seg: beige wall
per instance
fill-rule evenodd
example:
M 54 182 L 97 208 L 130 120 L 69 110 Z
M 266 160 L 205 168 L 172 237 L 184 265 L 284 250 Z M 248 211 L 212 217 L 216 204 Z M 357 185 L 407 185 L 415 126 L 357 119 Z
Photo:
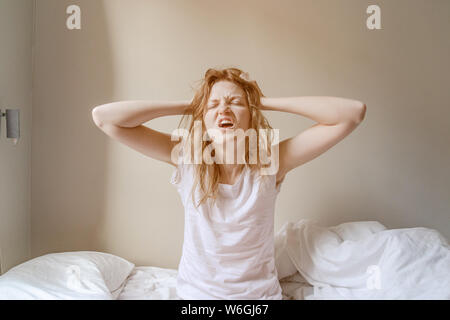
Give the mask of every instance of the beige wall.
M 20 138 L 16 146 L 10 139 L 6 139 L 6 119 L 1 117 L 0 146 L 0 269 L 5 272 L 12 267 L 30 258 L 30 223 L 31 153 L 32 85 L 32 42 L 33 20 L 33 2 L 29 0 L 0 0 L 0 108 L 4 113 L 6 109 L 20 109 Z
M 293 1 L 134 0 L 80 1 L 56 0 L 39 0 L 37 4 L 36 71 L 34 76 L 32 182 L 32 256 L 56 251 L 97 250 L 117 254 L 137 264 L 176 268 L 181 254 L 183 235 L 183 209 L 176 190 L 168 183 L 173 167 L 144 156 L 109 138 L 96 127 L 91 118 L 91 109 L 97 105 L 118 100 L 151 99 L 175 100 L 192 98 L 191 86 L 211 67 L 236 66 L 248 71 L 257 80 L 266 96 L 323 95 L 348 97 L 364 101 L 368 107 L 366 119 L 352 134 L 320 157 L 288 173 L 277 202 L 275 222 L 276 231 L 286 221 L 311 218 L 326 226 L 350 221 L 378 220 L 389 228 L 422 227 L 434 228 L 450 238 L 450 150 L 450 94 L 448 88 L 450 45 L 448 36 L 450 1 L 375 1 L 382 9 L 382 30 L 370 31 L 365 27 L 366 8 L 374 1 Z M 295 115 L 266 112 L 273 127 L 280 128 L 282 140 L 312 126 L 313 121 Z M 65 8 L 75 2 L 82 9 L 82 30 L 70 31 L 65 28 Z M 145 124 L 155 129 L 170 132 L 177 126 L 179 117 L 165 117 Z

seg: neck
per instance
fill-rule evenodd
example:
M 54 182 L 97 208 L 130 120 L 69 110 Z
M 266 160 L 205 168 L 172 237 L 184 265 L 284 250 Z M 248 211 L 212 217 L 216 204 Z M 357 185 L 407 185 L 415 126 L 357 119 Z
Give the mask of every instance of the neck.
M 222 183 L 233 184 L 242 172 L 242 169 L 243 171 L 245 165 L 243 164 L 219 164 L 220 179 Z

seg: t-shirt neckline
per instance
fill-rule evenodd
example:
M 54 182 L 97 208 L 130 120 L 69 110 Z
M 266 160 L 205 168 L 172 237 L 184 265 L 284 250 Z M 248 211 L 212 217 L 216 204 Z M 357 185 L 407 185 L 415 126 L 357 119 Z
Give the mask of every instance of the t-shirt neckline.
M 232 184 L 227 184 L 219 183 L 219 187 L 229 189 L 233 189 L 237 187 L 240 183 L 246 173 L 247 169 L 247 165 L 246 167 L 245 165 L 238 179 L 235 183 L 231 185 Z

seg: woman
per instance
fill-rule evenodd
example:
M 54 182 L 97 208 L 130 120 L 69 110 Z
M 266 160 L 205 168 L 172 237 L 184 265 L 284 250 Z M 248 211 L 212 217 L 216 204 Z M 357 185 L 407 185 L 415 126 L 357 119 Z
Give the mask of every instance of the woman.
M 92 112 L 94 121 L 99 128 L 109 136 L 150 157 L 173 165 L 175 169 L 170 182 L 177 188 L 185 209 L 185 226 L 183 252 L 178 270 L 177 285 L 177 294 L 182 299 L 283 299 L 274 260 L 273 225 L 275 201 L 287 172 L 319 156 L 353 131 L 364 118 L 366 107 L 364 103 L 354 100 L 335 97 L 303 97 L 269 98 L 264 96 L 256 82 L 250 79 L 248 74 L 237 68 L 228 68 L 223 70 L 209 69 L 191 101 L 130 101 L 116 102 L 98 106 Z M 273 131 L 261 110 L 289 112 L 310 118 L 318 123 L 299 134 L 280 142 L 274 141 Z M 171 135 L 154 130 L 142 125 L 152 119 L 167 115 L 190 115 L 190 122 L 182 143 L 172 139 Z M 234 133 L 256 131 L 256 144 L 249 137 L 244 144 L 234 143 Z M 234 152 L 243 145 L 245 153 L 234 162 Z M 276 170 L 266 170 L 268 162 L 262 161 L 261 154 L 265 157 Z M 250 161 L 250 156 L 256 147 L 257 161 Z M 195 129 L 202 128 L 199 142 Z M 227 161 L 227 154 L 233 153 L 232 161 Z

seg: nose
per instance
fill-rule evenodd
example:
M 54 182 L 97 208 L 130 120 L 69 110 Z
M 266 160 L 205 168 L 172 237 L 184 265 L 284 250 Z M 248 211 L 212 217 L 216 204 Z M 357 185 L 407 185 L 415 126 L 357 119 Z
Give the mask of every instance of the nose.
M 230 104 L 226 102 L 222 102 L 219 104 L 218 111 L 220 113 L 225 113 L 226 111 L 230 111 L 229 105 Z

